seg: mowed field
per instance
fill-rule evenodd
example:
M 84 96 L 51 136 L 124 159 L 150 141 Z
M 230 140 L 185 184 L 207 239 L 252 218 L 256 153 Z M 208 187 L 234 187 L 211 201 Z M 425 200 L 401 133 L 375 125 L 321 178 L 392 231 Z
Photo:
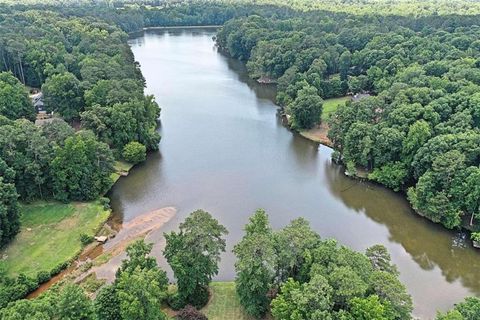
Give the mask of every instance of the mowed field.
M 55 202 L 40 202 L 21 206 L 21 231 L 10 244 L 0 252 L 1 262 L 10 277 L 23 273 L 29 276 L 34 276 L 40 271 L 50 272 L 53 268 L 60 264 L 76 257 L 82 249 L 82 245 L 80 241 L 80 234 L 84 233 L 91 236 L 103 225 L 110 215 L 110 211 L 103 208 L 99 201 L 83 203 L 76 202 L 67 204 Z
M 350 96 L 344 96 L 346 97 L 333 98 L 324 100 L 323 104 L 323 108 L 322 115 L 321 117 L 322 121 L 327 121 L 330 114 L 334 112 L 335 112 L 339 105 L 343 105 L 346 101 L 352 100 Z
M 241 306 L 237 295 L 236 294 L 234 282 L 212 282 L 210 285 L 212 296 L 208 304 L 201 311 L 207 316 L 209 320 L 252 320 L 255 319 L 246 315 Z M 271 317 L 267 317 L 264 319 L 271 319 Z

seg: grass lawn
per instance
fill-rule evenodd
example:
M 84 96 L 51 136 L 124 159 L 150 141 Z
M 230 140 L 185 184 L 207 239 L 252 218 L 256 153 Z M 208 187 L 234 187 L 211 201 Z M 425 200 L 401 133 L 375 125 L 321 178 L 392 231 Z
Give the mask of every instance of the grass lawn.
M 352 98 L 349 96 L 344 96 L 346 97 L 334 98 L 324 100 L 323 107 L 322 115 L 321 117 L 322 121 L 326 121 L 327 120 L 329 115 L 335 111 L 338 107 L 340 105 L 345 103 L 345 102 L 350 100 Z
M 0 251 L 0 257 L 5 257 L 1 262 L 6 268 L 8 274 L 13 276 L 23 273 L 34 277 L 38 271 L 50 271 L 56 266 L 75 257 L 80 253 L 82 247 L 79 237 L 81 233 L 92 235 L 103 225 L 110 215 L 110 211 L 104 209 L 98 201 L 84 203 L 72 203 L 66 204 L 55 202 L 40 202 L 21 206 L 21 230 L 14 240 L 4 250 Z
M 115 167 L 115 171 L 116 172 L 112 173 L 111 178 L 114 184 L 122 175 L 128 174 L 129 170 L 133 167 L 133 164 L 128 163 L 124 161 L 116 161 L 114 167 Z
M 207 306 L 201 310 L 208 318 L 210 320 L 253 320 L 254 318 L 250 317 L 244 313 L 235 291 L 235 282 L 211 282 L 210 287 L 212 292 L 212 296 Z

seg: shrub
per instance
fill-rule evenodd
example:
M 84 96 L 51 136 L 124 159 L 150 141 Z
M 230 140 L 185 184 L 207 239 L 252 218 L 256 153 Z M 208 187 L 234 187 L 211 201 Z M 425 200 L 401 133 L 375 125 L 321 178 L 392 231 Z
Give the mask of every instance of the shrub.
M 207 320 L 208 318 L 202 313 L 194 307 L 190 305 L 187 305 L 187 306 L 179 311 L 176 317 L 177 320 Z
M 37 280 L 38 284 L 41 284 L 47 282 L 51 277 L 50 273 L 46 271 L 39 271 L 37 274 Z
M 128 162 L 135 164 L 145 161 L 146 157 L 146 147 L 142 144 L 138 142 L 133 141 L 124 146 L 122 155 L 124 159 Z
M 99 200 L 101 205 L 102 205 L 105 210 L 107 210 L 111 208 L 110 205 L 110 199 L 106 197 L 101 197 Z
M 167 304 L 174 310 L 178 310 L 185 306 L 185 302 L 184 301 L 176 291 L 175 293 L 168 296 L 167 300 Z
M 480 232 L 472 232 L 471 235 L 471 240 L 476 242 L 480 242 Z
M 84 233 L 80 234 L 80 242 L 85 246 L 93 242 L 94 241 L 94 237 L 90 235 L 88 235 Z
M 56 266 L 51 270 L 50 274 L 52 277 L 56 275 L 69 266 L 69 262 L 68 261 L 66 262 L 61 263 Z

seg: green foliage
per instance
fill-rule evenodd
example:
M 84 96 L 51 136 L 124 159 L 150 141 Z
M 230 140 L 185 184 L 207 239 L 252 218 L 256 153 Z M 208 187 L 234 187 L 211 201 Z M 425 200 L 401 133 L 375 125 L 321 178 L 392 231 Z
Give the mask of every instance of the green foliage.
M 135 141 L 134 141 L 125 145 L 123 149 L 122 155 L 124 159 L 128 162 L 135 164 L 145 161 L 146 157 L 146 147 L 140 143 Z
M 125 320 L 146 319 L 166 319 L 165 315 L 161 310 L 161 304 L 164 298 L 167 287 L 167 282 L 164 274 L 157 269 L 143 269 L 139 266 L 130 272 L 122 272 L 116 280 L 116 295 L 118 296 L 121 318 Z
M 329 284 L 327 280 L 322 275 L 316 275 L 311 278 L 309 282 L 301 284 L 290 279 L 281 285 L 280 294 L 271 302 L 272 314 L 275 319 L 323 319 L 327 320 L 332 319 L 331 312 L 333 305 L 333 301 L 332 297 L 334 289 Z
M 472 232 L 470 237 L 471 239 L 471 240 L 475 241 L 480 242 L 480 232 Z
M 453 309 L 448 312 L 444 314 L 438 313 L 436 320 L 473 320 L 477 319 L 480 314 L 480 298 L 474 297 L 468 297 L 462 302 L 456 305 Z
M 390 273 L 394 275 L 400 275 L 395 265 L 391 264 L 391 257 L 386 248 L 382 245 L 374 245 L 374 246 L 367 248 L 365 255 L 368 257 L 371 262 L 373 267 L 375 270 L 384 271 Z
M 85 320 L 94 319 L 94 315 L 93 308 L 91 300 L 87 297 L 83 291 L 79 286 L 72 284 L 67 284 L 62 290 L 59 295 L 58 300 L 56 304 L 56 312 L 61 319 L 70 320 Z
M 278 257 L 276 277 L 284 282 L 287 278 L 300 279 L 300 270 L 305 260 L 304 252 L 314 248 L 320 243 L 320 238 L 317 233 L 312 230 L 308 222 L 302 218 L 294 220 L 287 226 L 274 234 L 275 248 Z
M 236 244 L 233 251 L 237 259 L 235 267 L 237 273 L 236 280 L 236 288 L 240 301 L 247 314 L 252 316 L 258 318 L 264 315 L 268 309 L 270 300 L 267 295 L 272 285 L 274 279 L 277 262 L 275 251 L 275 247 L 272 230 L 269 225 L 268 218 L 264 210 L 258 209 L 250 219 L 248 224 L 245 227 L 245 235 L 240 242 Z
M 20 216 L 18 200 L 18 195 L 14 184 L 13 183 L 15 174 L 13 170 L 9 168 L 5 162 L 0 157 L 0 248 L 7 244 L 19 231 L 20 224 L 19 220 Z
M 25 118 L 29 120 L 35 120 L 35 110 L 28 96 L 25 88 L 19 80 L 13 76 L 13 74 L 9 72 L 0 72 L 0 115 L 4 116 L 9 119 L 13 120 L 21 118 Z
M 448 22 L 437 14 L 443 5 L 438 2 L 429 4 L 427 12 L 435 11 L 435 15 L 403 17 L 372 14 L 364 16 L 335 13 L 331 11 L 361 12 L 365 10 L 379 12 L 384 4 L 374 0 L 361 3 L 357 1 L 343 2 L 337 8 L 320 1 L 304 5 L 305 12 L 292 12 L 274 17 L 268 15 L 241 17 L 228 21 L 218 33 L 217 44 L 232 56 L 247 61 L 247 68 L 253 78 L 264 76 L 278 80 L 277 102 L 285 107 L 292 126 L 297 129 L 310 128 L 319 122 L 320 100 L 345 95 L 349 89 L 354 95 L 352 101 L 340 106 L 329 117 L 329 137 L 338 155 L 337 159 L 347 165 L 349 174 L 355 174 L 353 168 L 360 167 L 367 170 L 367 177 L 398 191 L 407 191 L 413 207 L 423 215 L 450 228 L 459 227 L 466 216 L 470 217 L 470 224 L 475 225 L 480 217 L 478 199 L 480 190 L 470 182 L 479 177 L 476 171 L 480 165 L 479 133 L 480 117 L 478 110 L 480 80 L 477 61 L 480 42 L 474 17 L 450 16 Z M 440 166 L 434 169 L 434 163 L 450 151 L 458 151 L 458 159 L 464 159 L 463 165 L 451 163 L 457 178 L 440 177 Z M 414 1 L 399 1 L 415 8 Z M 311 11 L 315 8 L 328 8 L 328 11 Z M 388 5 L 397 9 L 398 2 Z
M 375 168 L 368 176 L 369 179 L 376 181 L 394 190 L 394 191 L 398 191 L 403 187 L 404 181 L 408 174 L 408 172 L 403 163 L 399 162 L 394 163 L 389 163 L 379 168 Z
M 365 255 L 343 246 L 338 246 L 335 240 L 321 240 L 318 234 L 311 230 L 307 222 L 302 219 L 295 220 L 283 229 L 273 233 L 268 224 L 268 217 L 263 210 L 257 210 L 245 227 L 246 234 L 234 248 L 234 252 L 237 256 L 236 267 L 237 272 L 236 285 L 240 302 L 248 314 L 257 318 L 262 317 L 268 308 L 269 298 L 274 297 L 270 304 L 274 319 L 347 319 L 402 320 L 410 319 L 413 308 L 411 298 L 398 278 L 399 272 L 391 262 L 390 256 L 385 247 L 378 245 L 368 248 Z
M 107 304 L 109 314 L 113 315 L 119 312 L 123 320 L 146 319 L 167 319 L 161 308 L 161 304 L 166 300 L 168 280 L 165 272 L 158 268 L 156 260 L 148 256 L 152 248 L 152 244 L 146 244 L 143 240 L 139 240 L 130 245 L 127 249 L 127 253 L 128 259 L 123 261 L 121 266 L 117 273 L 115 283 L 115 296 L 119 302 L 106 301 L 101 304 Z M 115 309 L 118 304 L 119 311 Z
M 102 288 L 98 293 L 95 300 L 93 305 L 96 317 L 99 319 L 108 320 L 116 320 L 121 319 L 120 310 L 119 300 L 117 296 L 116 290 L 114 285 L 107 285 Z
M 85 246 L 93 242 L 94 241 L 94 237 L 90 235 L 84 234 L 86 233 L 81 233 L 79 239 L 83 246 Z
M 211 281 L 213 276 L 218 273 L 218 264 L 220 260 L 220 254 L 225 251 L 225 240 L 222 238 L 228 233 L 224 226 L 220 224 L 209 213 L 202 210 L 198 210 L 191 213 L 181 225 L 180 223 L 179 232 L 172 232 L 165 234 L 166 244 L 164 255 L 172 269 L 177 280 L 178 294 L 182 305 L 190 304 L 198 308 L 202 307 L 208 302 L 208 285 Z
M 42 89 L 44 96 L 44 100 L 47 108 L 51 111 L 59 112 L 62 117 L 67 121 L 70 121 L 77 118 L 83 106 L 83 93 L 81 89 L 80 82 L 73 73 L 56 74 L 48 78 L 42 87 Z
M 319 123 L 322 112 L 322 106 L 323 102 L 321 98 L 319 97 L 315 88 L 311 86 L 308 86 L 298 91 L 296 99 L 288 106 L 287 111 L 291 116 L 291 124 L 293 128 L 300 129 L 308 129 L 312 128 L 315 124 Z
M 97 141 L 91 132 L 80 132 L 79 133 L 66 139 L 64 147 L 57 147 L 51 165 L 52 169 L 53 191 L 55 198 L 62 201 L 75 200 L 92 200 L 107 190 L 112 184 L 110 176 L 114 171 L 114 159 L 110 150 L 106 144 Z
M 149 150 L 157 150 L 160 139 L 159 134 L 155 131 L 156 125 L 156 121 L 160 114 L 160 109 L 152 96 L 150 96 L 137 100 L 131 100 L 127 102 L 106 106 L 95 105 L 81 114 L 83 127 L 92 130 L 100 140 L 105 142 L 115 148 L 122 150 L 125 145 L 132 141 L 137 141 L 145 146 Z
M 366 298 L 355 298 L 350 301 L 350 313 L 355 320 L 388 320 L 389 318 L 385 306 L 381 303 L 377 295 L 373 295 Z
M 51 190 L 49 179 L 51 161 L 53 151 L 47 140 L 42 134 L 39 128 L 32 123 L 24 119 L 14 121 L 11 125 L 0 126 L 0 156 L 3 160 L 15 173 L 15 186 L 21 199 L 29 201 L 46 196 Z

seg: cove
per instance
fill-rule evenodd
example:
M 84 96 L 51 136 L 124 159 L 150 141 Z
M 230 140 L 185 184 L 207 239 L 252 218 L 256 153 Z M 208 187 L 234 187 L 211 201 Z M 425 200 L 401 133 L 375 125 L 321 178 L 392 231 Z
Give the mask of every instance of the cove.
M 209 28 L 189 28 L 184 29 L 148 30 L 136 35 L 129 42 L 146 80 L 148 94 L 154 94 L 162 110 L 160 132 L 162 136 L 159 152 L 150 154 L 147 161 L 132 170 L 128 177 L 120 179 L 109 194 L 114 214 L 113 219 L 118 223 L 127 222 L 146 212 L 169 206 L 175 207 L 179 213 L 159 232 L 151 238 L 156 241 L 154 252 L 162 266 L 167 265 L 162 257 L 162 232 L 174 229 L 192 211 L 199 208 L 208 211 L 229 229 L 227 253 L 223 255 L 217 280 L 234 280 L 234 257 L 230 251 L 243 235 L 243 226 L 256 208 L 265 208 L 275 229 L 282 227 L 297 217 L 304 217 L 323 238 L 336 238 L 340 243 L 361 251 L 377 243 L 386 245 L 401 273 L 400 278 L 412 295 L 415 307 L 414 315 L 426 319 L 434 318 L 436 310 L 446 310 L 466 296 L 480 294 L 480 253 L 472 248 L 461 231 L 448 231 L 416 215 L 403 196 L 376 185 L 350 179 L 343 174 L 343 168 L 331 162 L 331 149 L 305 139 L 285 128 L 277 116 L 277 107 L 274 103 L 275 87 L 260 85 L 248 78 L 244 64 L 218 52 L 212 40 L 216 30 Z

